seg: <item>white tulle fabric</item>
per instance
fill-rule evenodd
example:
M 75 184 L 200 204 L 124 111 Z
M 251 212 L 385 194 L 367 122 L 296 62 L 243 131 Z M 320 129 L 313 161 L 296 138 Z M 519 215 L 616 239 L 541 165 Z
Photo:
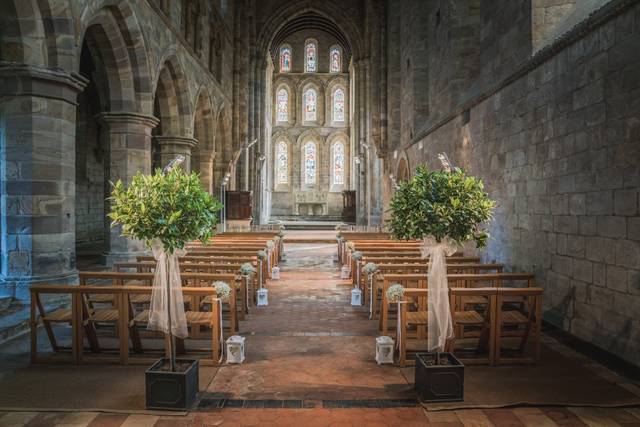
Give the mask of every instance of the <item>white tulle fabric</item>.
M 179 338 L 186 338 L 188 334 L 178 259 L 178 258 L 187 254 L 185 250 L 176 250 L 171 254 L 166 252 L 160 241 L 153 241 L 152 246 L 153 255 L 157 262 L 151 296 L 148 329 L 168 333 Z M 171 321 L 169 325 L 169 314 Z
M 427 236 L 423 240 L 421 248 L 422 258 L 429 258 L 428 283 L 428 314 L 427 337 L 427 345 L 429 351 L 443 351 L 447 340 L 453 338 L 453 329 L 449 298 L 446 261 L 446 257 L 454 254 L 458 248 L 458 244 L 452 239 L 448 238 L 444 238 L 441 242 L 437 242 L 435 238 L 431 236 Z

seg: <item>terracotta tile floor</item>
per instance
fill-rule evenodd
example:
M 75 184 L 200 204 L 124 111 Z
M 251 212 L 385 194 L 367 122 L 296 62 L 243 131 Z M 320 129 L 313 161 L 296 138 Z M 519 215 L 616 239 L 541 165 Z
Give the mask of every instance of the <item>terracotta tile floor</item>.
M 330 409 L 321 407 L 320 400 L 350 399 L 396 399 L 413 397 L 412 390 L 398 368 L 373 364 L 373 337 L 377 336 L 376 323 L 367 319 L 366 309 L 349 307 L 350 284 L 339 279 L 338 269 L 334 262 L 336 246 L 331 244 L 287 244 L 286 259 L 281 265 L 281 279 L 269 284 L 269 306 L 255 309 L 241 325 L 241 333 L 246 336 L 246 362 L 241 365 L 224 365 L 207 388 L 210 395 L 236 399 L 290 399 L 318 403 L 313 409 L 246 409 L 198 410 L 183 416 L 168 416 L 82 412 L 70 413 L 0 412 L 0 426 L 142 426 L 417 426 L 640 426 L 640 409 L 560 408 L 518 408 L 427 412 L 420 407 Z

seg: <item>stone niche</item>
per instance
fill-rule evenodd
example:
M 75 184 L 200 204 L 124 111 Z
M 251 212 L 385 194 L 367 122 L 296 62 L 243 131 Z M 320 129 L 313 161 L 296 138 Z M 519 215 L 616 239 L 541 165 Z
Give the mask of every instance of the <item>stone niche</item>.
M 294 193 L 294 215 L 311 216 L 318 216 L 327 215 L 328 213 L 327 193 L 319 191 L 303 191 Z

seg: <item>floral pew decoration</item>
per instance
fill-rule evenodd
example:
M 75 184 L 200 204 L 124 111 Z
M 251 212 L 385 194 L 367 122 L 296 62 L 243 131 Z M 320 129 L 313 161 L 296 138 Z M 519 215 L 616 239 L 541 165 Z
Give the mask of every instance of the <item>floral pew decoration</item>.
M 368 317 L 371 319 L 373 315 L 373 298 L 377 296 L 373 293 L 377 291 L 375 291 L 374 286 L 374 278 L 379 269 L 378 265 L 372 262 L 367 262 L 363 267 L 363 272 L 367 274 L 368 280 L 367 287 L 365 293 L 365 302 L 368 295 L 370 316 Z

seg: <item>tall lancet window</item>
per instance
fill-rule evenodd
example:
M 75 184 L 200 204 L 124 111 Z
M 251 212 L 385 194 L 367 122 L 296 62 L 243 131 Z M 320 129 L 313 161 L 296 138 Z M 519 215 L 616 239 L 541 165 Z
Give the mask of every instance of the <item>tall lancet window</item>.
M 291 48 L 287 46 L 283 46 L 280 50 L 280 58 L 279 56 L 280 64 L 280 72 L 291 72 L 292 54 Z
M 317 121 L 317 94 L 316 89 L 310 88 L 305 91 L 304 96 L 304 103 L 303 108 L 305 121 Z
M 305 44 L 305 72 L 317 72 L 317 43 L 312 40 L 308 40 Z
M 340 185 L 344 184 L 345 176 L 345 148 L 343 142 L 339 141 L 334 144 L 333 151 L 333 167 L 332 171 L 333 175 L 333 184 L 337 184 Z
M 304 146 L 303 150 L 304 160 L 304 184 L 315 184 L 316 182 L 317 157 L 316 150 L 316 144 L 312 141 L 308 141 Z
M 345 93 L 341 88 L 337 88 L 334 92 L 333 97 L 333 122 L 344 122 L 345 118 Z
M 333 73 L 340 73 L 342 68 L 341 63 L 342 63 L 341 58 L 341 49 L 337 46 L 333 46 L 330 50 L 330 72 Z
M 280 141 L 277 146 L 276 159 L 276 184 L 288 184 L 288 146 L 286 142 Z
M 288 93 L 286 89 L 283 88 L 278 91 L 277 96 L 277 122 L 288 122 L 288 105 L 289 99 Z

